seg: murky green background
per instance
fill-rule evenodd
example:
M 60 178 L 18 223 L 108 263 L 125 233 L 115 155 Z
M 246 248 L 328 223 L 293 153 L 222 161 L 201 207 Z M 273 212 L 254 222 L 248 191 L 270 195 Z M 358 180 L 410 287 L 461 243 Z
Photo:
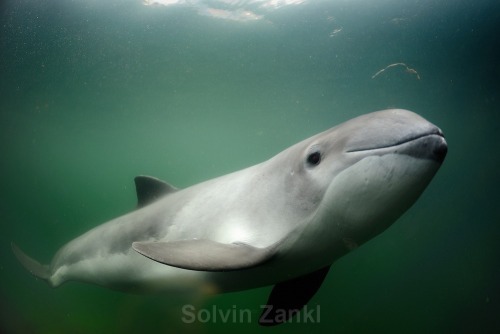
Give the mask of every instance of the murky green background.
M 265 11 L 250 0 L 245 7 L 264 17 L 243 22 L 233 17 L 210 16 L 195 0 L 184 6 L 145 6 L 139 1 L 67 1 L 3 0 L 0 5 L 0 333 L 255 333 L 261 330 L 271 333 L 498 333 L 500 329 L 500 221 L 499 206 L 500 76 L 499 53 L 500 5 L 499 1 L 368 1 L 312 1 Z M 250 309 L 255 321 L 183 323 L 181 307 L 187 303 L 164 296 L 128 295 L 74 282 L 53 290 L 30 275 L 14 260 L 9 243 L 14 240 L 29 254 L 46 263 L 61 245 L 96 225 L 135 208 L 133 177 L 139 174 L 155 175 L 182 188 L 265 160 L 294 143 L 355 116 L 388 107 L 413 109 L 443 129 L 450 148 L 444 165 L 419 201 L 389 230 L 336 263 L 309 307 L 320 306 L 320 323 L 293 324 L 261 329 L 255 322 L 270 288 L 220 295 L 205 301 L 188 301 L 201 310 Z M 377 71 L 400 61 L 416 71 L 421 79 L 401 66 L 392 67 L 373 78 Z M 216 9 L 237 8 L 241 3 L 225 6 L 214 1 Z

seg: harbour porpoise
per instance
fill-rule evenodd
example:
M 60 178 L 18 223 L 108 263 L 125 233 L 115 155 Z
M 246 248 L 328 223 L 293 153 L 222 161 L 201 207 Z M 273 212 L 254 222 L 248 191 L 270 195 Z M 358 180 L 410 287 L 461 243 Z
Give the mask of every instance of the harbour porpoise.
M 214 293 L 243 290 L 268 285 L 275 285 L 260 319 L 261 325 L 275 325 L 287 321 L 309 301 L 319 288 L 334 261 L 384 231 L 416 201 L 440 167 L 447 153 L 447 144 L 440 129 L 415 113 L 400 109 L 390 109 L 362 115 L 298 143 L 257 165 L 182 189 L 148 176 L 138 176 L 135 181 L 139 206 L 133 211 L 96 227 L 69 242 L 58 251 L 49 265 L 41 264 L 27 255 L 12 243 L 13 252 L 22 265 L 35 276 L 45 280 L 54 288 L 69 280 L 91 283 L 127 292 L 144 293 L 173 293 L 181 289 L 196 289 Z

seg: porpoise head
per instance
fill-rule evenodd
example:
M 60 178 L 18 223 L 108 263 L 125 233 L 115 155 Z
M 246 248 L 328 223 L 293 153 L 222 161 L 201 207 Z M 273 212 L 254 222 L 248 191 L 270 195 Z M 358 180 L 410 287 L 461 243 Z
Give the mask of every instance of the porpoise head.
M 332 253 L 332 258 L 324 258 L 325 264 L 337 257 L 339 252 L 357 247 L 386 229 L 414 203 L 426 187 L 439 168 L 447 153 L 447 144 L 440 129 L 413 112 L 399 109 L 392 109 L 367 114 L 350 120 L 304 141 L 283 152 L 286 155 L 298 155 L 297 162 L 292 168 L 287 177 L 288 191 L 296 193 L 294 207 L 309 215 L 309 222 L 298 238 L 299 243 L 303 240 L 309 240 L 302 249 L 311 248 L 310 240 L 314 240 L 316 253 Z M 343 245 L 344 250 L 339 250 L 337 245 Z M 337 247 L 334 251 L 329 247 Z

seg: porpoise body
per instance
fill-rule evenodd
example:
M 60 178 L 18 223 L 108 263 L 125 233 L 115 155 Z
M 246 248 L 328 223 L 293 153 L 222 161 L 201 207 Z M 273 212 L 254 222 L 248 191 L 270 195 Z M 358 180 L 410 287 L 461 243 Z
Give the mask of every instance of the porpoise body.
M 362 115 L 298 143 L 260 164 L 180 190 L 160 180 L 145 175 L 135 178 L 138 200 L 138 209 L 94 228 L 63 246 L 56 254 L 49 265 L 43 265 L 28 256 L 13 244 L 13 251 L 21 263 L 33 274 L 55 287 L 69 280 L 91 283 L 127 292 L 142 293 L 175 293 L 181 290 L 196 290 L 214 293 L 243 290 L 268 285 L 275 285 L 267 304 L 275 311 L 264 313 L 259 322 L 264 325 L 274 325 L 288 320 L 275 318 L 280 310 L 300 310 L 318 290 L 331 265 L 335 260 L 379 234 L 400 217 L 419 197 L 440 167 L 447 152 L 447 144 L 440 129 L 413 112 L 399 109 L 392 109 Z

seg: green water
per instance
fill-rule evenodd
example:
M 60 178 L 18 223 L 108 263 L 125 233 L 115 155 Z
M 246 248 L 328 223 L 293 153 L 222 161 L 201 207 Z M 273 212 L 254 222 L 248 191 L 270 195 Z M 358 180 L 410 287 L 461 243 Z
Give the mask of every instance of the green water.
M 0 225 L 0 333 L 253 333 L 262 331 L 277 333 L 494 333 L 500 332 L 500 221 L 499 206 L 500 76 L 499 53 L 500 5 L 498 1 L 317 1 L 266 9 L 251 0 L 226 6 L 218 2 L 191 1 L 185 6 L 142 5 L 141 1 L 66 1 L 4 0 L 0 5 Z M 186 323 L 181 301 L 169 297 L 128 295 L 79 283 L 69 283 L 53 290 L 30 275 L 14 259 L 9 244 L 14 240 L 29 254 L 46 263 L 66 241 L 103 222 L 135 208 L 134 175 L 154 175 L 182 188 L 262 161 L 297 142 L 352 117 L 388 107 L 410 108 L 444 129 L 450 150 L 443 166 L 420 200 L 388 231 L 336 262 L 310 307 L 320 306 L 320 320 L 261 329 L 255 322 L 271 288 L 221 295 L 202 301 L 188 301 L 203 311 L 193 323 Z M 249 323 L 247 319 L 204 321 L 213 308 L 221 311 L 248 310 L 255 319 Z M 390 67 L 376 76 L 378 71 L 393 63 L 407 64 Z

